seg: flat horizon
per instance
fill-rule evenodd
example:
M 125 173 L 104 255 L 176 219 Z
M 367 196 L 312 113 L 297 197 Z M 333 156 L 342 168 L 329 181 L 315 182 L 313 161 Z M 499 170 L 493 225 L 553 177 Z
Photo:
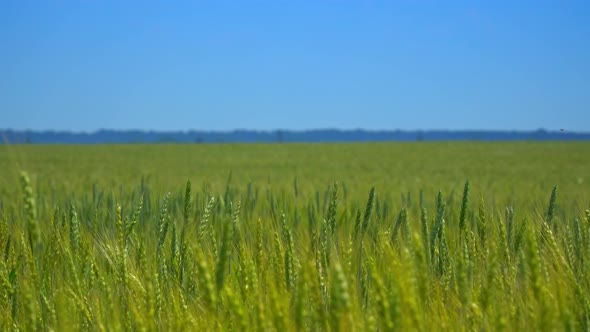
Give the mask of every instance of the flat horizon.
M 323 131 L 350 132 L 354 132 L 358 131 L 371 133 L 384 132 L 507 132 L 521 133 L 540 132 L 556 132 L 579 133 L 590 133 L 590 130 L 584 130 L 578 131 L 561 128 L 557 129 L 551 128 L 517 129 L 504 129 L 490 128 L 486 129 L 460 128 L 456 129 L 442 128 L 429 128 L 403 129 L 399 128 L 387 129 L 346 128 L 337 128 L 326 127 L 322 128 L 292 129 L 283 128 L 267 129 L 258 129 L 240 128 L 215 130 L 191 128 L 187 129 L 151 129 L 131 128 L 127 129 L 103 128 L 88 131 L 84 130 L 54 129 L 33 129 L 27 128 L 23 129 L 7 128 L 0 128 L 0 132 L 10 131 L 19 132 L 35 132 L 40 133 L 47 132 L 81 134 L 93 134 L 101 132 L 128 132 L 161 133 L 168 133 L 172 132 L 177 133 L 203 132 L 204 133 L 229 133 L 242 132 L 265 133 L 274 133 L 278 131 L 298 133 Z

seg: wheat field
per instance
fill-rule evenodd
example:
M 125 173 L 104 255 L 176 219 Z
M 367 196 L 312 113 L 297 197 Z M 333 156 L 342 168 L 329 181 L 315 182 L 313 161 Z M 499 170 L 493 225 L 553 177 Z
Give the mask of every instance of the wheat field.
M 0 146 L 0 329 L 20 331 L 225 331 L 532 331 L 590 331 L 590 172 L 590 143 L 424 143 L 143 145 L 53 146 Z

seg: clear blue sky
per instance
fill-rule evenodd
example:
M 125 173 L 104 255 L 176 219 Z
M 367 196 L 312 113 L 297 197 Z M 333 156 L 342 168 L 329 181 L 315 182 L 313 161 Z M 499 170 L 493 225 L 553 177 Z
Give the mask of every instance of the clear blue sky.
M 0 128 L 91 131 L 103 128 L 117 129 L 196 130 L 341 128 L 390 129 L 560 129 L 590 132 L 590 1 L 542 1 L 315 0 L 183 1 L 79 0 L 0 0 Z

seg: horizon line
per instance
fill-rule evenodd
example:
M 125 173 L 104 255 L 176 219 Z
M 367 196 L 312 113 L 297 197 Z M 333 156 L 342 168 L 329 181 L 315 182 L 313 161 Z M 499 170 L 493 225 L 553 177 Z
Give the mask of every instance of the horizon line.
M 214 129 L 144 129 L 134 128 L 124 129 L 102 128 L 88 131 L 84 130 L 52 129 L 26 129 L 0 128 L 0 132 L 43 133 L 85 134 L 90 135 L 105 132 L 114 132 L 118 133 L 127 132 L 160 133 L 189 133 L 193 132 L 208 133 L 217 133 L 221 134 L 228 133 L 244 132 L 257 133 L 275 133 L 279 132 L 288 133 L 330 132 L 356 132 L 377 133 L 406 132 L 404 133 L 435 132 L 463 133 L 467 132 L 494 133 L 533 133 L 537 132 L 554 133 L 583 134 L 590 134 L 590 130 L 582 131 L 578 131 L 563 129 L 550 129 L 541 127 L 536 129 L 437 129 L 377 129 L 355 128 L 332 128 L 327 127 L 323 128 L 293 129 L 278 128 L 274 129 L 255 129 L 239 128 L 218 130 Z

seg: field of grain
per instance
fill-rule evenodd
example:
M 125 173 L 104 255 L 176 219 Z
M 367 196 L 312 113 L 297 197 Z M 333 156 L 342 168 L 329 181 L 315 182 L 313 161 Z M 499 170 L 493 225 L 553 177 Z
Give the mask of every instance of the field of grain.
M 141 330 L 373 331 L 492 330 L 590 330 L 590 144 L 586 143 L 422 143 L 336 144 L 268 144 L 45 146 L 0 146 L 0 330 L 85 330 L 94 331 Z

